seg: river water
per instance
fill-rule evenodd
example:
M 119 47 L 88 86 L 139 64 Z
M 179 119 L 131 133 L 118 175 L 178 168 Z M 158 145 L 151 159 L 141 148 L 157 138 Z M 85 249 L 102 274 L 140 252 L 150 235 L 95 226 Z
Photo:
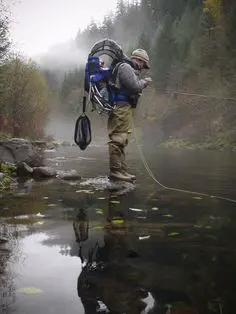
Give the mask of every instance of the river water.
M 219 314 L 236 313 L 236 203 L 209 197 L 190 194 L 163 189 L 149 177 L 135 149 L 135 145 L 131 144 L 127 156 L 131 170 L 137 175 L 137 184 L 111 185 L 107 177 L 108 163 L 107 148 L 101 141 L 82 152 L 75 147 L 61 148 L 54 152 L 45 152 L 47 165 L 66 170 L 75 169 L 82 175 L 81 182 L 66 182 L 55 180 L 36 182 L 29 181 L 19 184 L 19 188 L 14 195 L 6 195 L 0 199 L 1 213 L 1 234 L 8 242 L 0 244 L 0 309 L 2 313 L 31 314 L 40 314 L 125 313 L 129 314 L 152 313 L 186 313 Z M 232 198 L 236 198 L 236 173 L 235 154 L 222 152 L 212 152 L 166 149 L 157 149 L 154 145 L 142 147 L 150 167 L 157 178 L 164 184 L 168 186 Z

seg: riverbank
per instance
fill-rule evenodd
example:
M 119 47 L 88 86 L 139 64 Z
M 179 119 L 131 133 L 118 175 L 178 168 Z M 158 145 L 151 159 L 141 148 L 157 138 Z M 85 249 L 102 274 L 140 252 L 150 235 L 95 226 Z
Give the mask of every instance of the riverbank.
M 229 151 L 236 152 L 236 142 L 228 142 L 221 139 L 219 139 L 212 141 L 197 142 L 193 142 L 189 140 L 181 139 L 169 139 L 159 144 L 160 147 L 169 148 L 182 148 L 194 150 L 206 150 L 225 151 Z

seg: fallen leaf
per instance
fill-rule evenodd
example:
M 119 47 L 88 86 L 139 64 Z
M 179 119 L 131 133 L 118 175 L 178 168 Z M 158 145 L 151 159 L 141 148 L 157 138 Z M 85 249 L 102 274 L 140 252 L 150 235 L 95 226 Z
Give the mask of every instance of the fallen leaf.
M 140 212 L 145 211 L 143 209 L 133 208 L 128 208 L 132 211 Z
M 17 291 L 23 293 L 25 293 L 23 294 L 30 295 L 38 294 L 42 293 L 42 290 L 38 288 L 32 287 L 24 287 L 26 288 L 22 288 Z
M 56 204 L 48 204 L 48 207 L 56 207 Z
M 172 218 L 174 216 L 170 214 L 165 214 L 167 215 L 163 215 L 163 217 Z
M 120 201 L 110 201 L 110 203 L 115 204 L 120 204 Z
M 99 197 L 98 200 L 105 200 L 105 197 Z
M 149 234 L 148 236 L 141 236 L 140 235 L 139 240 L 145 240 L 150 238 Z
M 200 197 L 193 197 L 193 199 L 198 200 L 202 200 L 203 198 L 199 196 Z
M 180 233 L 176 232 L 172 232 L 167 235 L 170 237 L 172 237 L 180 235 Z
M 111 221 L 113 222 L 112 223 L 117 225 L 124 224 L 124 220 L 122 219 L 115 219 Z
M 103 215 L 104 213 L 103 209 L 97 208 L 96 211 L 97 214 Z
M 77 190 L 76 193 L 81 193 L 90 194 L 94 194 L 94 192 L 90 190 Z
M 44 201 L 45 200 L 49 199 L 49 197 L 43 197 Z
M 160 209 L 156 207 L 153 207 L 152 210 L 157 211 Z

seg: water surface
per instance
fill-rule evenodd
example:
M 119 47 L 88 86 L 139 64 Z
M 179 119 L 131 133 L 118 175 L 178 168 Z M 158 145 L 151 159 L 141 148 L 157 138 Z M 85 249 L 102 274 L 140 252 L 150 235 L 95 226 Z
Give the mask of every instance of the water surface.
M 76 169 L 82 176 L 82 181 L 73 183 L 56 180 L 22 183 L 14 195 L 8 195 L 0 200 L 2 220 L 1 227 L 1 234 L 8 242 L 0 244 L 1 264 L 1 298 L 0 305 L 3 313 L 30 314 L 53 313 L 57 314 L 72 313 L 175 313 L 235 313 L 236 269 L 236 233 L 235 229 L 236 217 L 236 204 L 214 198 L 197 196 L 163 189 L 150 178 L 137 155 L 135 148 L 132 144 L 127 155 L 132 172 L 137 173 L 137 181 L 135 186 L 128 184 L 118 187 L 110 185 L 107 175 L 108 163 L 106 146 L 97 142 L 82 153 L 76 147 L 60 148 L 55 152 L 46 152 L 46 163 L 58 169 Z M 230 153 L 177 150 L 159 150 L 154 147 L 143 147 L 148 162 L 154 174 L 163 184 L 174 187 L 228 197 L 235 198 L 236 175 L 235 154 Z

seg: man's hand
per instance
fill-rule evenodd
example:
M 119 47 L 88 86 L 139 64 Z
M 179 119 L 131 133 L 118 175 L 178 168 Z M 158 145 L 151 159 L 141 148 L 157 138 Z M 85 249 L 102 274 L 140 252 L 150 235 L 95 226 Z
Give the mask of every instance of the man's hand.
M 147 82 L 148 86 L 151 82 L 152 84 L 152 78 L 148 77 L 143 79 Z

